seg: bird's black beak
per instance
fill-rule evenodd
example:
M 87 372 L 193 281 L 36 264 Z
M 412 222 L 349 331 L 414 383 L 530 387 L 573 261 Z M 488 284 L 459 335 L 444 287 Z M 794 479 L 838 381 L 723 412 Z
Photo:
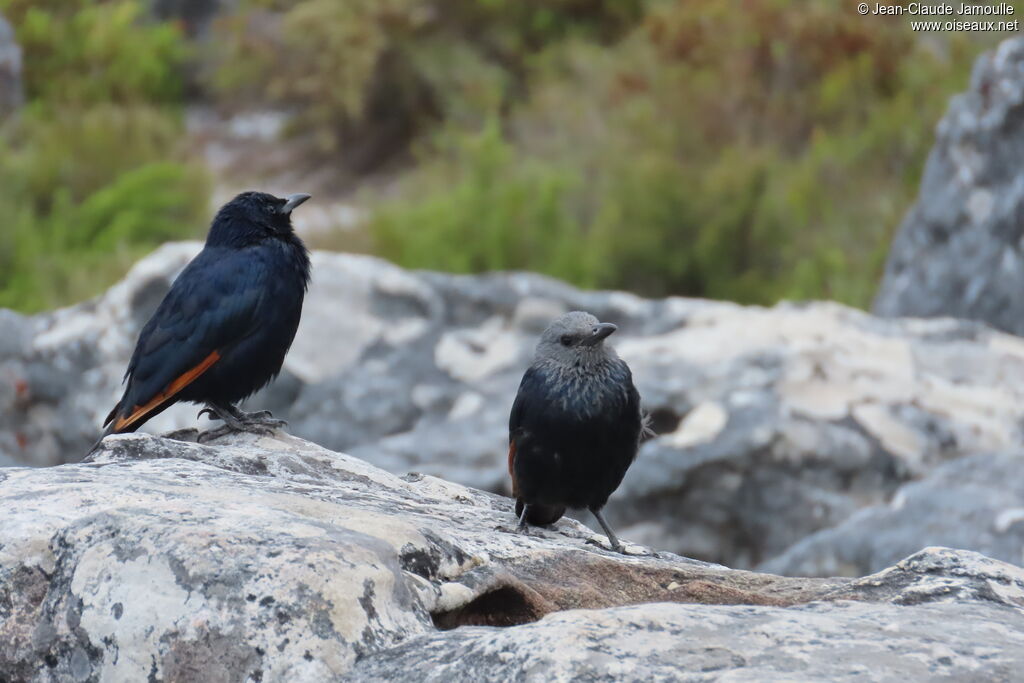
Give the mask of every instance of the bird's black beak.
M 291 211 L 309 199 L 312 195 L 304 193 L 297 193 L 286 196 L 286 203 L 279 208 L 279 213 L 287 215 L 291 213 Z
M 617 330 L 617 326 L 611 323 L 600 323 L 592 329 L 591 334 L 580 342 L 582 346 L 593 346 L 599 343 Z

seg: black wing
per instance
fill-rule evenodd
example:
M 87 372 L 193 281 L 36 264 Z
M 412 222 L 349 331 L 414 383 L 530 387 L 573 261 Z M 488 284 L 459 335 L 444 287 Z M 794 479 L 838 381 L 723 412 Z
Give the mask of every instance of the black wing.
M 245 252 L 226 249 L 205 249 L 183 271 L 141 333 L 125 376 L 127 384 L 123 397 L 108 419 L 115 420 L 114 431 L 122 431 L 136 427 L 155 411 L 174 399 L 177 394 L 226 354 L 234 344 L 251 334 L 259 324 L 259 310 L 266 288 L 267 272 L 259 260 L 250 258 Z

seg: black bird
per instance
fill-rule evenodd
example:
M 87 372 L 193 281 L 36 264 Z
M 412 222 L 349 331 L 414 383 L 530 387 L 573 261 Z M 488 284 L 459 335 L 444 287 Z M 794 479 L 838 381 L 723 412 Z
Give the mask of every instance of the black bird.
M 186 266 L 141 332 L 125 375 L 126 386 L 121 399 L 106 418 L 104 434 L 131 432 L 173 404 L 181 401 L 205 404 L 203 412 L 220 418 L 231 429 L 266 433 L 285 424 L 267 412 L 243 413 L 234 405 L 271 381 L 279 372 L 299 324 L 304 297 L 310 277 L 310 260 L 306 247 L 292 229 L 290 212 L 311 197 L 307 194 L 293 194 L 283 199 L 261 192 L 243 192 L 221 208 L 213 220 L 203 250 Z
M 534 361 L 523 377 L 510 416 L 508 465 L 520 530 L 525 532 L 527 523 L 538 525 L 554 524 L 569 508 L 590 510 L 606 533 L 612 548 L 622 553 L 624 549 L 600 511 L 615 491 L 635 458 L 647 424 L 629 367 L 603 341 L 618 328 L 611 323 L 600 323 L 592 314 L 576 311 L 560 317 L 544 331 L 537 346 Z

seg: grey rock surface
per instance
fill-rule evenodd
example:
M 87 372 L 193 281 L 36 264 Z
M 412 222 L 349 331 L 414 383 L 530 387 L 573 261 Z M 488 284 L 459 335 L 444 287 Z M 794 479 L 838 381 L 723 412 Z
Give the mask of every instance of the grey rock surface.
M 801 540 L 781 555 L 763 564 L 762 570 L 789 575 L 859 575 L 880 570 L 912 552 L 927 538 L 928 542 L 955 547 L 971 547 L 991 557 L 1017 564 L 1024 563 L 1024 458 L 1018 453 L 971 455 L 941 466 L 924 479 L 901 487 L 888 503 L 861 509 L 836 527 L 817 532 Z
M 975 323 L 949 320 L 884 320 L 833 303 L 782 304 L 769 309 L 687 299 L 646 300 L 619 292 L 583 292 L 548 278 L 522 273 L 464 276 L 407 271 L 371 257 L 316 252 L 313 281 L 299 331 L 281 378 L 249 404 L 290 420 L 290 431 L 332 449 L 345 450 L 397 474 L 415 470 L 496 492 L 507 492 L 507 415 L 540 330 L 559 313 L 580 307 L 621 326 L 611 341 L 631 366 L 658 436 L 646 442 L 607 512 L 615 528 L 643 543 L 730 566 L 753 567 L 777 557 L 808 536 L 839 525 L 863 508 L 886 504 L 902 484 L 924 478 L 942 464 L 973 453 L 1021 452 L 1024 405 L 1024 341 Z M 98 300 L 31 318 L 5 313 L 11 324 L 0 327 L 0 454 L 20 462 L 46 466 L 82 457 L 98 435 L 100 421 L 119 396 L 119 382 L 139 329 L 199 244 L 165 244 Z M 177 406 L 144 427 L 156 433 L 197 425 L 195 406 Z M 917 547 L 939 542 L 922 528 Z
M 1024 570 L 971 552 L 931 548 L 864 579 L 797 579 L 733 570 L 631 545 L 625 557 L 591 544 L 602 537 L 568 519 L 525 536 L 512 532 L 511 500 L 427 476 L 396 477 L 367 463 L 281 433 L 273 437 L 231 436 L 203 445 L 142 434 L 110 437 L 88 462 L 51 468 L 11 468 L 0 473 L 0 673 L 17 681 L 112 680 L 304 681 L 450 678 L 454 680 L 660 680 L 689 674 L 697 680 L 753 667 L 754 677 L 902 679 L 945 675 L 1009 681 L 1024 665 Z
M 426 682 L 518 681 L 567 683 L 577 681 L 885 681 L 963 680 L 1018 681 L 1024 645 L 1024 613 L 1004 607 L 954 604 L 925 605 L 913 609 L 856 602 L 821 602 L 795 608 L 661 604 L 556 613 L 530 625 L 500 630 L 475 627 L 417 637 L 379 655 L 360 661 L 346 681 L 403 680 L 403 672 L 422 671 L 414 680 Z M 956 630 L 940 626 L 957 623 Z
M 1024 221 L 1024 178 L 1019 161 L 1024 151 L 1024 38 L 1010 38 L 977 61 L 968 91 L 954 98 L 937 129 L 937 139 L 926 165 L 917 202 L 904 219 L 892 246 L 883 280 L 874 304 L 875 313 L 886 316 L 948 316 L 983 321 L 1003 330 L 1024 336 Z

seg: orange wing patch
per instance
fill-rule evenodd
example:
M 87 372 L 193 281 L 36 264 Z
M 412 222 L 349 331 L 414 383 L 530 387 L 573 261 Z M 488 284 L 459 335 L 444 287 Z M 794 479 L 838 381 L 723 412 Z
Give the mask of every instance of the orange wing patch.
M 512 493 L 513 497 L 518 497 L 518 488 L 514 471 L 514 465 L 516 446 L 514 441 L 510 441 L 508 457 L 508 471 L 512 481 Z
M 181 375 L 170 384 L 167 389 L 142 406 L 134 406 L 131 413 L 126 417 L 117 418 L 113 426 L 113 433 L 117 433 L 139 421 L 144 419 L 155 410 L 161 407 L 192 383 L 221 358 L 220 352 L 214 351 L 196 366 Z

